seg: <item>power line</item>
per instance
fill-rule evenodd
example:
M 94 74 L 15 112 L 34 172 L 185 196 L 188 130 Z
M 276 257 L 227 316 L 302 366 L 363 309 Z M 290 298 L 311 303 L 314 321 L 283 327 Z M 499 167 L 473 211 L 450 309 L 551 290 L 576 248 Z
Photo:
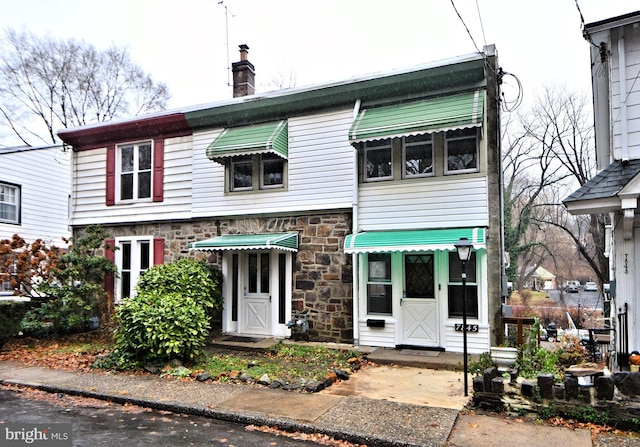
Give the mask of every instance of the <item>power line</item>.
M 476 0 L 476 4 L 477 10 L 478 15 L 481 29 L 483 37 L 484 44 L 486 47 L 486 38 L 483 25 L 482 17 L 480 11 L 478 0 Z
M 506 76 L 511 76 L 516 80 L 518 88 L 518 93 L 514 100 L 507 100 L 503 90 L 500 94 L 501 100 L 501 108 L 507 112 L 511 112 L 517 109 L 521 105 L 523 98 L 523 90 L 522 85 L 518 77 L 511 73 L 505 71 L 500 67 L 496 73 L 492 65 L 488 61 L 486 55 L 480 50 L 464 20 L 458 10 L 453 0 L 451 0 L 452 6 L 466 30 L 474 45 L 478 53 L 482 54 L 485 62 L 485 66 L 494 71 L 499 83 L 502 83 L 503 78 Z M 482 23 L 478 1 L 476 0 L 477 11 L 480 21 L 483 37 L 486 46 L 486 40 Z
M 581 29 L 583 33 L 583 34 L 586 38 L 593 46 L 597 47 L 599 46 L 595 44 L 586 30 L 586 25 L 584 17 L 580 8 L 578 0 L 575 0 L 575 4 L 579 14 L 581 23 Z
M 456 6 L 455 5 L 454 0 L 450 0 L 453 8 L 465 28 L 475 47 L 478 52 L 481 53 L 481 52 L 472 35 L 464 20 L 461 16 Z

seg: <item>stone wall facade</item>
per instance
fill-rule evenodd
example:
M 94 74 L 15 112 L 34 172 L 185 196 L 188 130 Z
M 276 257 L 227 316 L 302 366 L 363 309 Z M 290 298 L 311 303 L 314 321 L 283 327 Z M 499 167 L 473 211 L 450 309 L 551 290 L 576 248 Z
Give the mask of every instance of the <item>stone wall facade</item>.
M 204 220 L 177 222 L 165 222 L 105 227 L 111 238 L 135 236 L 150 236 L 164 239 L 164 262 L 169 263 L 184 257 L 203 257 L 203 253 L 194 252 L 188 249 L 188 243 L 225 234 L 246 234 L 292 232 L 299 232 L 299 247 L 294 259 L 291 297 L 293 310 L 305 311 L 309 314 L 310 340 L 332 342 L 353 343 L 353 274 L 351 256 L 345 254 L 343 248 L 346 235 L 351 233 L 351 212 L 326 213 L 295 216 L 263 217 L 250 217 L 234 219 Z M 221 267 L 221 255 L 214 252 L 206 256 L 208 262 L 217 268 Z

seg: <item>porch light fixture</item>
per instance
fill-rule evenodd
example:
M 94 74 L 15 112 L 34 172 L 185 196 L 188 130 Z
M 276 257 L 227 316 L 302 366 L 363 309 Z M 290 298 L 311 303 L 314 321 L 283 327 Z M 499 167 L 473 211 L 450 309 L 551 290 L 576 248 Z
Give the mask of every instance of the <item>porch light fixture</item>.
M 466 272 L 466 265 L 470 258 L 473 250 L 473 246 L 467 238 L 460 238 L 458 242 L 454 245 L 457 251 L 462 267 L 461 273 L 463 290 L 462 301 L 463 324 L 462 328 L 463 334 L 463 354 L 464 358 L 463 362 L 464 368 L 464 396 L 468 396 L 468 365 L 467 342 L 467 304 L 466 281 L 467 277 Z

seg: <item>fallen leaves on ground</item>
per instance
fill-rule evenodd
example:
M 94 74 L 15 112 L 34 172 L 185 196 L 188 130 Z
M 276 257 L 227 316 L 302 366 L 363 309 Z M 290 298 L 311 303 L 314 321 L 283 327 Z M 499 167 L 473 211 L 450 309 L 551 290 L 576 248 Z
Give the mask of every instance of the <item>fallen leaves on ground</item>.
M 97 340 L 92 340 L 86 344 L 79 343 L 76 338 L 49 340 L 51 339 L 20 338 L 7 342 L 0 351 L 0 360 L 20 362 L 30 366 L 38 366 L 56 369 L 84 372 L 92 370 L 91 366 L 99 355 L 107 350 L 101 347 Z
M 138 406 L 127 403 L 123 404 L 117 404 L 109 401 L 81 396 L 77 396 L 61 393 L 52 393 L 28 387 L 24 387 L 17 385 L 0 385 L 1 388 L 14 392 L 20 397 L 31 400 L 43 401 L 59 407 L 67 408 L 72 407 L 109 408 L 113 408 L 117 407 L 119 411 L 131 414 L 136 414 L 154 411 L 151 409 Z
M 278 428 L 279 427 L 249 425 L 245 427 L 245 430 L 250 431 L 257 431 L 274 435 L 282 436 L 298 440 L 311 441 L 321 445 L 336 447 L 368 447 L 365 445 L 356 444 L 342 440 L 338 440 L 330 436 L 318 433 L 287 432 Z

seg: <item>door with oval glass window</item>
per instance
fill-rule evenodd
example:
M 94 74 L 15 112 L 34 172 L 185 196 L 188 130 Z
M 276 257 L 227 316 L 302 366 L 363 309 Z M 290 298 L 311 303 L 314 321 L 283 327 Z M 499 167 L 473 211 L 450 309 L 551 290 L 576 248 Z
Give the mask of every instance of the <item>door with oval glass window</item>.
M 240 332 L 248 334 L 265 335 L 271 335 L 271 307 L 272 309 L 270 290 L 270 252 L 250 252 L 246 254 L 246 262 L 244 288 L 242 296 L 240 310 Z
M 407 253 L 404 257 L 404 291 L 401 304 L 401 324 L 402 344 L 424 347 L 439 347 L 439 328 L 438 309 L 436 297 L 435 278 L 435 265 L 434 253 L 411 254 Z

